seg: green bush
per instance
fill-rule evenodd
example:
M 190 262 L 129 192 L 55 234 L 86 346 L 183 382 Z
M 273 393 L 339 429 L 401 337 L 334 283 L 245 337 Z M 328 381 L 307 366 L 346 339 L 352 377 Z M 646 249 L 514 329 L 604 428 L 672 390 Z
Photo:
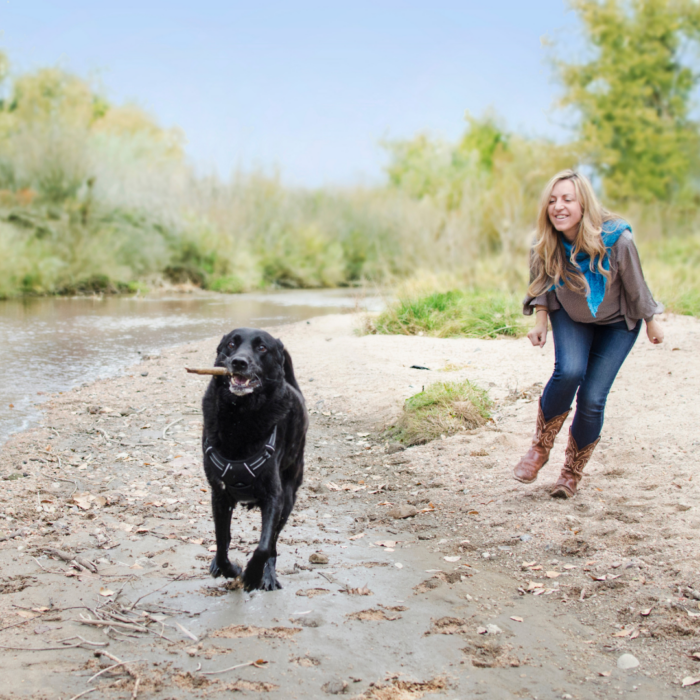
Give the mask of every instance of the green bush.
M 421 334 L 439 337 L 495 338 L 500 336 L 519 337 L 527 332 L 523 319 L 521 302 L 514 296 L 503 292 L 469 291 L 437 292 L 416 298 L 402 299 L 392 305 L 371 323 L 370 331 L 374 333 L 416 335 Z
M 462 382 L 440 382 L 429 385 L 425 390 L 407 399 L 404 404 L 402 414 L 396 424 L 389 431 L 390 435 L 406 445 L 422 444 L 438 438 L 477 428 L 489 421 L 492 404 L 487 392 L 468 381 Z
M 639 245 L 645 276 L 655 298 L 665 304 L 667 311 L 687 315 L 700 316 L 700 234 L 648 241 Z

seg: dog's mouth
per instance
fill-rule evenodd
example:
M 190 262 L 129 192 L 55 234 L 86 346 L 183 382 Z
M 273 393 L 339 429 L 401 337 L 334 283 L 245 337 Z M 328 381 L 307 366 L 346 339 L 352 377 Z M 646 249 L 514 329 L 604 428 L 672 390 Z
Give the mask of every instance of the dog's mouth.
M 242 375 L 233 374 L 230 379 L 229 389 L 235 396 L 243 396 L 251 393 L 261 386 L 260 380 L 255 377 L 246 377 Z

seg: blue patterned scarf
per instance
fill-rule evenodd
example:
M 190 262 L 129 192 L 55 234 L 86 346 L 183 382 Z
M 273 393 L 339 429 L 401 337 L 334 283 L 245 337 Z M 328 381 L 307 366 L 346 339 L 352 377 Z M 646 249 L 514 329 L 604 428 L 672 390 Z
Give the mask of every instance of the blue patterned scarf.
M 588 289 L 586 295 L 588 306 L 594 318 L 604 297 L 606 288 L 607 278 L 597 270 L 598 259 L 596 255 L 592 266 L 590 256 L 581 250 L 576 257 L 576 265 L 587 281 Z M 606 254 L 602 262 L 602 266 L 605 270 L 609 270 L 609 250 L 626 230 L 632 230 L 629 224 L 621 218 L 603 222 L 601 234 L 606 250 Z M 574 246 L 561 235 L 561 240 L 566 251 L 567 259 L 571 258 Z M 555 289 L 557 285 L 553 285 L 550 291 Z M 558 286 L 564 285 L 561 280 Z

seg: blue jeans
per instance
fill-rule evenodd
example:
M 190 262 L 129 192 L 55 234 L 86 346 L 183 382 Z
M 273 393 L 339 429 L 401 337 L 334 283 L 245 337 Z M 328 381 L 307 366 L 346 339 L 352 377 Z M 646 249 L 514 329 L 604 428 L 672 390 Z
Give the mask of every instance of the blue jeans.
M 544 389 L 541 399 L 541 407 L 546 421 L 568 411 L 577 395 L 577 403 L 571 433 L 580 450 L 596 440 L 601 434 L 607 397 L 618 371 L 635 343 L 641 327 L 641 319 L 631 331 L 624 321 L 608 325 L 574 322 L 561 307 L 550 314 L 555 348 L 555 364 L 554 373 Z

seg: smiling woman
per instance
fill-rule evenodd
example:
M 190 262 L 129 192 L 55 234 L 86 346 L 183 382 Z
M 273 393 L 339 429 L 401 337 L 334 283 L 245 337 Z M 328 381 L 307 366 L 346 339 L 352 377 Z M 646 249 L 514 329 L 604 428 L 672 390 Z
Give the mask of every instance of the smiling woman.
M 554 175 L 543 192 L 538 219 L 538 238 L 531 255 L 531 282 L 524 304 L 524 313 L 529 316 L 536 309 L 536 324 L 527 336 L 534 346 L 544 347 L 550 317 L 555 343 L 555 370 L 541 397 L 535 436 L 531 447 L 515 468 L 514 477 L 525 484 L 535 481 L 541 468 L 547 463 L 555 438 L 570 412 L 573 399 L 577 396 L 577 408 L 571 426 L 564 467 L 550 495 L 569 498 L 574 496 L 584 468 L 600 438 L 607 396 L 622 364 L 635 343 L 644 318 L 649 339 L 654 345 L 663 342 L 663 332 L 654 315 L 663 311 L 663 306 L 655 302 L 645 282 L 629 224 L 603 208 L 598 201 L 589 180 L 570 169 Z

